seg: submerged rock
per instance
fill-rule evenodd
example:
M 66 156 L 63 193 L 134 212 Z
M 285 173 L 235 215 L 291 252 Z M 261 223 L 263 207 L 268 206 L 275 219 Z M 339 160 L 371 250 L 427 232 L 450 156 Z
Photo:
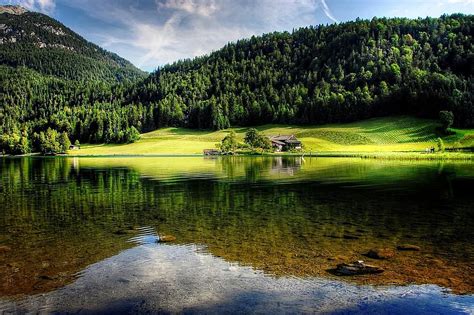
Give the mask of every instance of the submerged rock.
M 387 248 L 375 248 L 370 250 L 364 255 L 370 258 L 377 259 L 387 259 L 391 258 L 395 256 L 395 252 L 391 249 Z
M 402 244 L 397 246 L 397 249 L 401 251 L 420 251 L 421 249 L 420 247 L 415 245 L 409 244 Z
M 42 280 L 47 280 L 52 281 L 50 280 L 54 280 L 58 277 L 52 277 L 48 275 L 40 275 L 38 278 Z
M 360 238 L 359 236 L 348 234 L 344 234 L 343 237 L 344 239 L 351 240 L 356 240 Z
M 157 241 L 159 243 L 163 243 L 172 242 L 176 241 L 176 237 L 171 235 L 160 235 Z
M 5 253 L 11 251 L 11 248 L 7 246 L 0 246 L 0 253 Z
M 341 276 L 363 275 L 366 274 L 376 274 L 381 273 L 384 271 L 381 267 L 366 264 L 362 261 L 357 261 L 357 262 L 346 264 L 348 263 L 345 263 L 337 265 L 336 269 L 330 270 L 335 274 Z

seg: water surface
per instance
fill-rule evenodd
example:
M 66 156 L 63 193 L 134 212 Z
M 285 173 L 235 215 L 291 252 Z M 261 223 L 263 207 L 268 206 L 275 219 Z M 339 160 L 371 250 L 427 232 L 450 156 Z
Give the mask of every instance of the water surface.
M 30 158 L 0 159 L 0 265 L 0 310 L 69 312 L 114 310 L 123 311 L 179 311 L 214 312 L 246 310 L 351 312 L 386 309 L 398 312 L 428 309 L 443 312 L 473 312 L 474 206 L 474 163 L 455 163 L 365 160 L 361 159 L 236 157 L 210 159 L 194 157 L 190 158 Z M 363 260 L 384 268 L 385 272 L 379 275 L 338 278 L 327 271 L 339 263 Z M 393 248 L 397 256 L 388 260 L 373 260 L 362 255 L 374 247 Z M 420 252 L 397 252 L 396 245 L 408 243 L 422 247 Z M 175 235 L 177 241 L 172 244 L 156 244 L 156 238 L 163 234 Z M 466 295 L 447 293 L 447 288 Z

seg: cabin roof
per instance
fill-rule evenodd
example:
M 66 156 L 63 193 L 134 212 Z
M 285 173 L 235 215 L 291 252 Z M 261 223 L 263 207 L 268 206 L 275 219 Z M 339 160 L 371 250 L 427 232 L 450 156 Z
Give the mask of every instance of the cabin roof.
M 275 141 L 284 141 L 286 142 L 290 140 L 296 140 L 295 136 L 293 135 L 279 135 L 277 136 L 272 136 L 271 135 L 270 140 Z
M 273 138 L 271 141 L 272 143 L 284 146 L 285 144 L 285 142 L 277 140 L 273 140 Z

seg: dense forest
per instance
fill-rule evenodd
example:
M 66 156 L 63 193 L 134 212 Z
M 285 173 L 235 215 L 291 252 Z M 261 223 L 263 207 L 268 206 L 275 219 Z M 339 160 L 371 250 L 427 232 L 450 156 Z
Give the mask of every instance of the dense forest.
M 210 55 L 165 66 L 152 75 L 132 93 L 128 103 L 140 102 L 154 108 L 153 128 L 169 125 L 179 124 L 193 128 L 224 128 L 230 125 L 254 125 L 268 123 L 317 124 L 336 122 L 347 122 L 376 116 L 398 114 L 411 114 L 426 117 L 437 117 L 440 110 L 448 110 L 454 112 L 456 125 L 461 127 L 474 126 L 474 107 L 473 103 L 474 83 L 474 44 L 472 37 L 474 30 L 474 16 L 453 15 L 434 18 L 413 20 L 407 19 L 374 19 L 370 21 L 363 20 L 335 25 L 303 28 L 290 33 L 274 33 L 233 43 Z
M 122 107 L 123 100 L 121 90 L 127 89 L 134 83 L 146 77 L 146 73 L 134 67 L 130 62 L 87 41 L 57 21 L 43 14 L 28 12 L 23 8 L 11 6 L 0 6 L 0 152 L 19 154 L 40 151 L 44 153 L 65 151 L 71 141 L 100 142 L 128 142 L 137 139 L 139 134 L 134 125 L 138 126 L 139 118 L 132 119 L 130 124 L 122 122 L 123 117 L 129 117 L 131 107 Z M 18 14 L 8 14 L 11 8 Z
M 474 29 L 474 16 L 462 14 L 422 19 L 371 19 L 331 25 L 302 28 L 292 32 L 274 33 L 230 43 L 220 50 L 208 55 L 163 66 L 146 78 L 126 62 L 116 61 L 112 54 L 97 50 L 102 57 L 94 56 L 94 50 L 78 44 L 60 42 L 73 50 L 65 49 L 56 41 L 65 36 L 52 33 L 48 42 L 58 45 L 50 48 L 32 48 L 37 53 L 26 54 L 21 43 L 5 39 L 5 30 L 14 29 L 5 20 L 20 19 L 26 15 L 1 14 L 0 31 L 2 35 L 0 77 L 0 151 L 19 153 L 43 150 L 46 142 L 66 136 L 72 141 L 99 143 L 103 142 L 114 143 L 135 141 L 141 132 L 167 126 L 181 126 L 204 129 L 221 129 L 233 125 L 256 125 L 268 123 L 313 124 L 351 121 L 378 116 L 404 114 L 436 118 L 443 109 L 454 113 L 454 125 L 460 127 L 474 126 L 474 107 L 473 103 L 474 83 L 474 44 L 472 40 Z M 78 55 L 73 64 L 67 63 L 68 59 L 41 57 L 44 50 L 47 57 L 50 53 Z M 56 30 L 64 28 L 59 23 L 41 14 L 32 14 L 39 19 L 49 19 Z M 119 74 L 115 71 L 118 64 L 125 70 Z M 42 58 L 55 61 L 54 66 L 44 62 Z

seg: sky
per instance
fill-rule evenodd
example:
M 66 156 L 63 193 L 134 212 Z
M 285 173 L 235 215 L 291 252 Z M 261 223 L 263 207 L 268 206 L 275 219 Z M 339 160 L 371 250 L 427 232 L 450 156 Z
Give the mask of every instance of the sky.
M 189 58 L 209 53 L 222 47 L 226 44 L 240 39 L 275 31 L 288 31 L 303 26 L 335 23 L 353 20 L 357 18 L 388 17 L 408 17 L 413 18 L 430 16 L 437 17 L 443 14 L 459 13 L 474 14 L 474 0 L 5 0 L 0 0 L 7 4 L 19 4 L 29 9 L 50 15 L 88 40 L 131 61 L 136 66 L 146 71 L 152 71 L 158 67 L 180 59 Z

